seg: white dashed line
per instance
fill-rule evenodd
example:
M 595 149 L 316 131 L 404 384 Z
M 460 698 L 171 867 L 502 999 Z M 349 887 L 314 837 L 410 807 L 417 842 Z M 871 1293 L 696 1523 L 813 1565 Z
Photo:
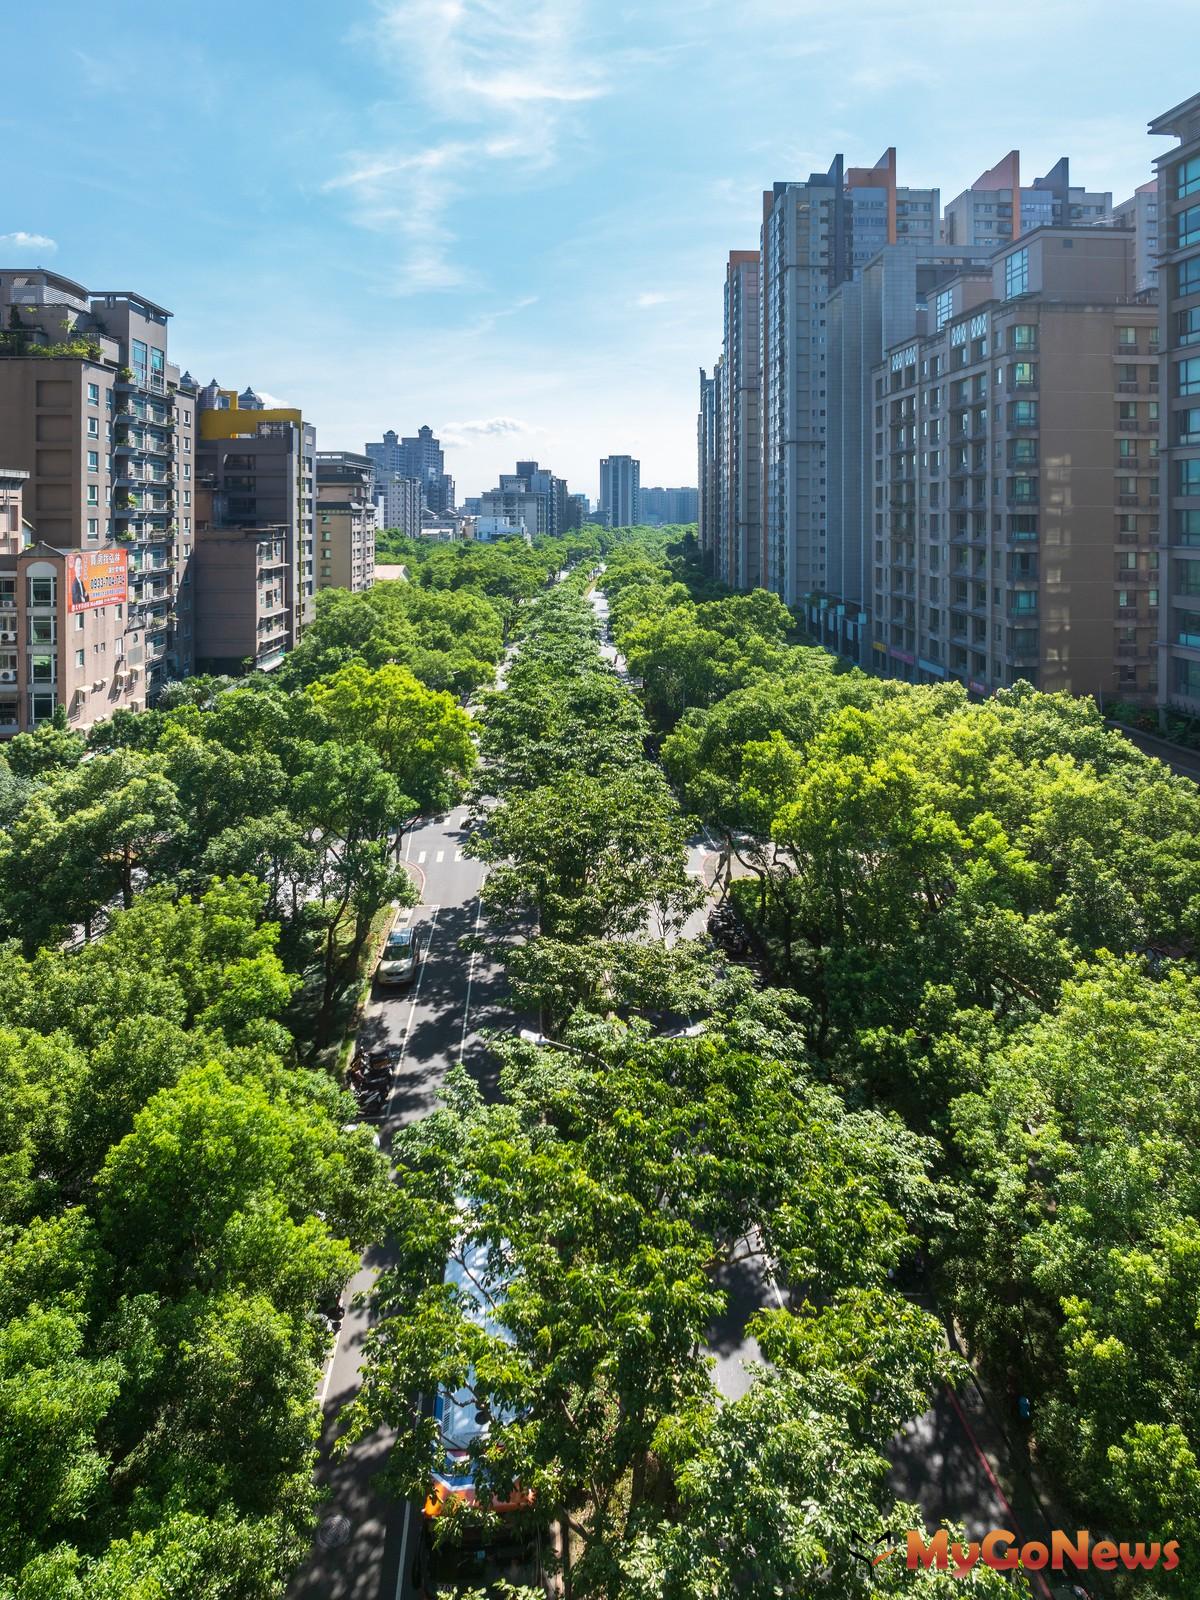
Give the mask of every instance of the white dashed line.
M 428 852 L 425 849 L 419 852 L 417 860 L 419 865 L 426 862 Z
M 445 858 L 445 850 L 438 850 L 435 859 L 437 863 L 442 863 Z

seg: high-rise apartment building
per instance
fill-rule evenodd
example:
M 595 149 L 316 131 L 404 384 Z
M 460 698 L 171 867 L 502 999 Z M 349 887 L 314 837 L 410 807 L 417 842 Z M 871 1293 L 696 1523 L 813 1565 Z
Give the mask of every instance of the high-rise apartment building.
M 871 594 L 868 527 L 873 437 L 873 372 L 887 350 L 923 331 L 936 290 L 966 266 L 987 264 L 989 252 L 970 252 L 959 247 L 903 241 L 885 246 L 855 278 L 842 282 L 830 294 L 827 306 L 827 433 L 826 466 L 827 500 L 826 591 L 809 595 L 804 606 L 809 630 L 824 647 L 857 661 L 868 647 Z
M 698 521 L 698 490 L 690 487 L 644 487 L 640 487 L 640 507 L 639 514 L 641 523 L 648 526 L 671 526 L 692 524 Z
M 317 506 L 316 511 L 316 588 L 340 588 L 359 593 L 371 587 L 374 580 L 376 510 L 373 497 L 374 467 L 369 458 L 349 451 L 316 453 Z
M 761 582 L 762 527 L 761 516 L 762 477 L 761 462 L 761 347 L 760 264 L 758 251 L 732 251 L 729 256 L 724 293 L 723 346 L 720 369 L 721 395 L 720 471 L 721 495 L 716 571 L 723 580 L 735 588 L 753 588 Z
M 637 526 L 640 515 L 640 462 L 628 455 L 616 455 L 600 460 L 600 518 L 603 525 L 609 528 L 620 528 Z
M 721 438 L 720 413 L 721 361 L 719 358 L 712 376 L 700 369 L 700 401 L 697 422 L 698 484 L 698 539 L 702 555 L 716 568 L 723 514 L 723 504 L 721 492 Z
M 265 408 L 251 390 L 243 395 L 211 385 L 202 392 L 199 419 L 199 473 L 205 497 L 205 518 L 197 538 L 213 540 L 221 532 L 236 529 L 273 535 L 283 529 L 285 576 L 277 599 L 284 616 L 285 649 L 293 647 L 313 616 L 315 591 L 316 431 L 295 408 Z M 274 612 L 265 623 L 274 639 L 279 631 Z M 214 541 L 206 564 L 211 574 L 218 547 Z M 227 540 L 220 542 L 221 551 L 244 548 Z M 214 594 L 218 587 L 211 575 L 207 592 Z M 257 648 L 242 653 L 257 659 Z
M 123 674 L 132 679 L 137 704 L 151 702 L 165 681 L 191 672 L 194 656 L 191 573 L 194 507 L 195 383 L 168 360 L 168 310 L 130 291 L 93 292 L 59 274 L 38 270 L 0 270 L 0 438 L 7 464 L 30 473 L 24 510 L 40 541 L 53 550 L 96 552 L 118 544 L 126 554 L 128 598 L 121 602 Z M 82 725 L 97 718 L 91 699 L 72 692 L 67 718 Z M 45 706 L 61 683 L 39 692 L 38 706 Z
M 839 154 L 826 173 L 813 173 L 805 183 L 778 183 L 765 194 L 760 249 L 761 339 L 762 518 L 763 540 L 760 581 L 792 605 L 827 588 L 827 513 L 826 448 L 828 413 L 828 296 L 839 283 L 853 279 L 884 245 L 896 242 L 902 216 L 908 241 L 933 244 L 937 238 L 937 190 L 897 188 L 895 151 L 890 148 L 873 168 L 847 168 Z
M 1021 184 L 1019 151 L 1013 149 L 969 188 L 946 205 L 943 229 L 945 243 L 974 248 L 999 248 L 1037 227 L 1100 224 L 1112 211 L 1111 192 L 1090 192 L 1070 184 L 1068 157 L 1062 157 L 1046 175 L 1025 186 Z
M 1156 161 L 1159 238 L 1159 327 L 1163 396 L 1161 440 L 1162 566 L 1162 619 L 1159 680 L 1160 698 L 1165 708 L 1200 717 L 1200 97 L 1198 93 L 1150 123 L 1150 134 L 1174 137 L 1176 144 Z
M 393 511 L 402 512 L 405 508 L 398 502 L 394 503 L 387 498 L 387 488 L 396 479 L 414 479 L 419 483 L 424 508 L 442 516 L 454 510 L 454 479 L 445 473 L 444 452 L 429 425 L 423 425 L 415 436 L 399 437 L 393 429 L 385 432 L 381 441 L 368 443 L 364 449 L 376 467 L 378 484 L 384 487 L 383 526 L 404 527 L 404 523 L 392 516 Z
M 1139 295 L 1155 292 L 1158 282 L 1157 266 L 1159 251 L 1158 220 L 1158 183 L 1153 179 L 1139 187 L 1129 199 L 1114 205 L 1106 221 L 1108 225 L 1133 230 L 1135 237 L 1136 285 Z
M 1159 596 L 1157 533 L 1157 314 L 1153 304 L 1136 301 L 1133 234 L 1092 227 L 1045 228 L 996 253 L 989 274 L 967 268 L 936 292 L 931 330 L 894 349 L 875 370 L 871 496 L 873 637 L 869 660 L 879 671 L 920 683 L 955 679 L 982 694 L 1025 678 L 1042 690 L 1127 698 L 1152 697 Z

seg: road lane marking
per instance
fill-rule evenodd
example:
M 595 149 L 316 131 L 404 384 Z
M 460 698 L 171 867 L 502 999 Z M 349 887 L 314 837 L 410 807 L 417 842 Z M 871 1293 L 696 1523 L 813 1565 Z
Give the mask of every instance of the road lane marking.
M 424 864 L 427 858 L 428 851 L 423 850 L 418 853 L 418 864 Z
M 477 959 L 477 950 L 472 950 L 468 970 L 467 987 L 464 1008 L 462 1036 L 460 1042 L 459 1062 L 463 1060 L 469 1023 L 470 1005 L 474 973 Z M 480 929 L 483 909 L 482 900 L 483 885 L 486 880 L 486 868 L 485 870 L 478 894 L 478 904 L 474 930 L 474 935 L 478 935 Z
M 438 850 L 435 858 L 437 863 L 442 863 L 445 858 L 445 851 L 444 850 Z
M 427 936 L 423 946 L 416 983 L 410 1001 L 410 1010 L 399 1057 L 392 1075 L 392 1085 L 384 1110 L 384 1120 L 391 1120 L 391 1101 L 395 1093 L 395 1077 L 403 1067 L 414 1020 L 421 987 L 428 962 L 430 938 Z M 428 925 L 431 937 L 440 907 L 435 904 L 430 908 L 431 912 Z
M 460 862 L 465 859 L 463 850 L 460 846 L 456 851 L 454 860 Z

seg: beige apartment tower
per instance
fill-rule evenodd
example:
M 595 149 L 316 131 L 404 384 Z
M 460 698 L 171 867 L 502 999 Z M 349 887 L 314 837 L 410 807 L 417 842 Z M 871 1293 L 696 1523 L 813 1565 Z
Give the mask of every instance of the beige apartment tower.
M 376 513 L 373 497 L 374 465 L 369 457 L 344 451 L 316 453 L 316 557 L 317 589 L 339 588 L 358 593 L 370 588 L 374 580 Z
M 1026 679 L 1042 690 L 1146 701 L 1156 692 L 1155 642 L 1158 624 L 1158 318 L 1154 302 L 1136 297 L 1133 233 L 1094 228 L 1039 228 L 993 258 L 990 273 L 968 268 L 936 293 L 933 330 L 891 350 L 875 370 L 871 666 L 917 683 L 956 680 L 981 695 Z

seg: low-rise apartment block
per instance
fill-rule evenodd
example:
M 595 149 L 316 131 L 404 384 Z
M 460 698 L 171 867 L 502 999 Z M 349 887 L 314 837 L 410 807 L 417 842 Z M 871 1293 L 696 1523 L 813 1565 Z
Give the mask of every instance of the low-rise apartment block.
M 292 648 L 313 616 L 316 584 L 316 444 L 314 427 L 295 408 L 267 408 L 250 389 L 240 395 L 213 382 L 200 392 L 198 470 L 205 497 L 205 515 L 197 533 L 197 544 L 231 530 L 285 530 L 283 601 L 286 617 L 284 648 Z M 212 638 L 211 618 L 204 626 L 205 638 Z M 236 548 L 236 542 L 223 541 L 221 550 Z M 257 659 L 257 652 L 249 649 L 241 654 Z M 206 594 L 213 594 L 212 581 L 206 581 Z
M 317 590 L 331 587 L 361 592 L 371 587 L 374 579 L 376 512 L 372 496 L 374 469 L 370 458 L 345 451 L 316 453 L 317 505 Z
M 151 702 L 165 681 L 192 671 L 194 652 L 190 567 L 194 536 L 195 386 L 168 358 L 168 310 L 131 291 L 94 292 L 54 272 L 0 270 L 0 432 L 6 464 L 29 473 L 24 514 L 49 549 L 99 552 L 116 543 L 125 550 L 130 600 L 123 611 L 128 659 L 138 659 L 142 699 Z

